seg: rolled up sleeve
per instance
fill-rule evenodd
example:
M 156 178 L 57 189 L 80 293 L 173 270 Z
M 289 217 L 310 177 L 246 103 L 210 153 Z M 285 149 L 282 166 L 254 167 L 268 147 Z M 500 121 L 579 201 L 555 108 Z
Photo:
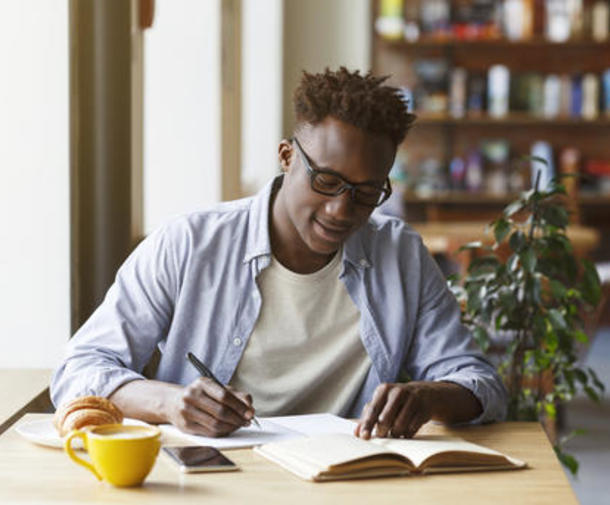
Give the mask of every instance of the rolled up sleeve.
M 89 395 L 108 397 L 120 386 L 133 380 L 144 379 L 142 371 L 150 359 L 156 347 L 165 336 L 171 320 L 174 302 L 178 289 L 176 264 L 167 245 L 164 230 L 158 230 L 141 243 L 118 271 L 115 281 L 101 304 L 67 344 L 64 360 L 53 375 L 50 388 L 52 402 L 57 406 L 75 397 Z
M 507 394 L 502 381 L 495 369 L 478 349 L 470 332 L 461 322 L 459 305 L 447 285 L 435 262 L 426 251 L 422 256 L 420 302 L 417 321 L 410 351 L 407 354 L 404 369 L 413 380 L 442 381 L 456 383 L 471 391 L 480 402 L 483 409 L 481 415 L 470 423 L 498 421 L 505 418 L 507 403 Z

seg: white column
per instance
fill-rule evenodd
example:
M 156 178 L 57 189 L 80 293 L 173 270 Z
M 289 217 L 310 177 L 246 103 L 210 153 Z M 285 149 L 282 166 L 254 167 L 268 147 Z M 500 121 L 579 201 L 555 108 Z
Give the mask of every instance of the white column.
M 283 28 L 283 0 L 242 0 L 242 171 L 242 186 L 246 194 L 258 191 L 271 177 L 279 172 L 277 156 L 277 146 L 281 138 L 282 124 L 282 106 L 283 92 L 282 88 Z
M 220 0 L 156 0 L 154 27 L 145 32 L 144 61 L 144 230 L 147 234 L 169 217 L 220 201 L 221 179 L 220 134 Z
M 20 0 L 0 3 L 0 177 L 0 347 L 0 367 L 53 367 L 57 364 L 70 333 L 70 248 L 69 185 L 69 133 L 68 0 Z

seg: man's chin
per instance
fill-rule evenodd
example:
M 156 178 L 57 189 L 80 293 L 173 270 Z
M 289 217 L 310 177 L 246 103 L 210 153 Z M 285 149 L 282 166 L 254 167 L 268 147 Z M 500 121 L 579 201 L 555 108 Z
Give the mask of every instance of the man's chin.
M 338 241 L 330 241 L 315 237 L 314 239 L 309 241 L 309 247 L 311 251 L 317 254 L 322 255 L 331 255 L 337 252 L 341 247 L 344 242 Z
M 343 244 L 347 237 L 346 231 L 340 232 L 335 232 L 321 225 L 321 224 L 314 220 L 311 231 L 311 236 L 312 242 L 315 242 L 315 248 L 321 251 L 323 250 L 325 254 L 335 253 Z

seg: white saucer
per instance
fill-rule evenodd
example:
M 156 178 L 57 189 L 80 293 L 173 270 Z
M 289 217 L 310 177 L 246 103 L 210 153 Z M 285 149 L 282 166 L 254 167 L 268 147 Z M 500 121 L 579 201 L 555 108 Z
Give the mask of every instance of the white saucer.
M 38 420 L 22 423 L 15 427 L 15 431 L 28 440 L 34 443 L 48 447 L 63 448 L 63 441 L 54 427 L 51 419 Z M 148 424 L 138 419 L 125 418 L 123 422 L 126 425 L 146 425 Z M 73 448 L 82 448 L 82 444 L 81 439 L 76 438 L 73 442 Z

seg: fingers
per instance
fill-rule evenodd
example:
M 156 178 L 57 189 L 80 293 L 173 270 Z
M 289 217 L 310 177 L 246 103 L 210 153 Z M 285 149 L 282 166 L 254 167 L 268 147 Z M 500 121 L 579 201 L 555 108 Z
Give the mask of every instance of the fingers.
M 428 419 L 419 399 L 416 395 L 409 395 L 406 402 L 402 406 L 391 428 L 391 433 L 393 437 L 400 437 L 411 438 Z
M 206 378 L 199 378 L 183 390 L 178 413 L 178 423 L 181 428 L 192 433 L 204 434 L 208 436 L 222 436 L 248 424 L 254 415 L 254 411 L 250 395 L 225 388 Z
M 234 389 L 233 387 L 229 386 L 224 386 L 233 393 L 240 401 L 250 407 L 252 407 L 252 396 L 248 393 L 241 392 Z
M 408 397 L 408 390 L 404 388 L 394 387 L 388 392 L 386 404 L 384 406 L 378 418 L 376 429 L 376 435 L 380 437 L 389 437 L 396 418 L 399 414 L 403 405 Z
M 370 438 L 373 434 L 380 437 L 413 437 L 421 426 L 430 419 L 432 397 L 430 388 L 424 383 L 410 383 L 408 384 L 382 384 L 376 389 L 372 399 L 365 407 L 360 420 L 354 431 L 354 435 L 366 439 Z
M 356 436 L 366 439 L 370 439 L 374 427 L 378 421 L 378 417 L 385 404 L 388 393 L 391 387 L 389 384 L 382 384 L 376 388 L 371 401 L 365 406 L 360 420 L 355 431 Z
M 182 410 L 181 415 L 183 422 L 179 427 L 184 432 L 215 437 L 228 435 L 240 427 L 240 426 L 225 422 L 218 419 L 208 413 L 201 410 L 187 403 Z

